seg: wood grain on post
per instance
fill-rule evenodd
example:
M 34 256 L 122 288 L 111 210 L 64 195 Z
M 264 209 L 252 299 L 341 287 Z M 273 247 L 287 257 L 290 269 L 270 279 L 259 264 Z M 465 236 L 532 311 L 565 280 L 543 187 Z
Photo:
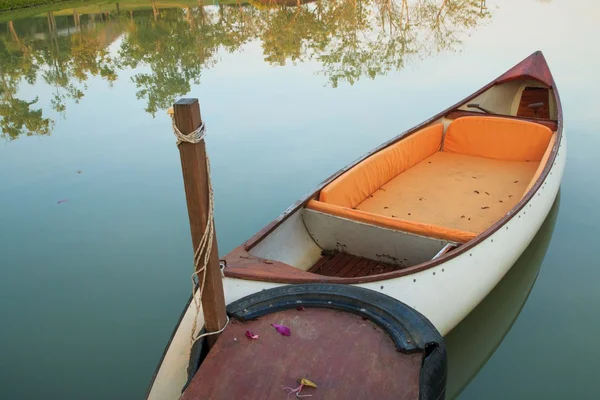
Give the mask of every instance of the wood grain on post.
M 207 166 L 205 140 L 195 144 L 182 142 L 179 147 L 186 198 L 194 253 L 198 247 L 205 230 L 209 213 L 209 178 Z M 206 332 L 212 332 L 217 331 L 224 327 L 227 319 L 221 273 L 220 270 L 216 232 L 214 231 L 213 243 L 208 264 L 205 271 L 206 275 L 202 296 L 202 303 Z M 174 104 L 174 112 L 175 124 L 183 134 L 189 134 L 199 127 L 202 123 L 198 99 L 181 99 Z M 211 335 L 207 337 L 209 346 L 213 345 L 219 335 Z M 202 282 L 202 273 L 198 273 L 199 282 Z

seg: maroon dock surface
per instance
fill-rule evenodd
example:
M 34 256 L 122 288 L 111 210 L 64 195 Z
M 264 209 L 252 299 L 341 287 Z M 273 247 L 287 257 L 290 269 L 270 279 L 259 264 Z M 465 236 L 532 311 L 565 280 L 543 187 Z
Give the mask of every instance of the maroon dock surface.
M 418 399 L 419 387 L 419 376 L 422 359 L 421 353 L 405 354 L 398 352 L 393 342 L 381 328 L 359 316 L 329 309 L 307 309 L 300 311 L 295 309 L 269 314 L 257 320 L 245 323 L 233 320 L 221 335 L 182 396 L 182 400 L 213 399 L 241 400 L 246 399 L 296 399 L 293 393 L 287 398 L 288 391 L 282 387 L 297 387 L 299 378 L 308 378 L 317 384 L 318 388 L 303 387 L 301 395 L 313 395 L 307 399 L 345 400 L 350 399 Z M 281 324 L 290 328 L 292 336 L 283 336 L 270 324 Z M 260 336 L 257 340 L 248 339 L 245 334 L 247 330 Z

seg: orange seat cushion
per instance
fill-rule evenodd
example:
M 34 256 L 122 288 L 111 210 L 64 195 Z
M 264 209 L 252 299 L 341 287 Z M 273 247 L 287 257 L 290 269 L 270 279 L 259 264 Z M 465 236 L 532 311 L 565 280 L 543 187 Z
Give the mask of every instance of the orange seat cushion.
M 484 231 L 504 216 L 531 188 L 540 175 L 551 153 L 556 138 L 550 129 L 538 124 L 503 118 L 489 117 L 464 117 L 453 121 L 447 129 L 443 145 L 443 151 L 439 151 L 443 128 L 441 123 L 426 128 L 396 143 L 364 160 L 332 182 L 321 191 L 319 200 L 308 201 L 307 208 L 356 221 L 424 236 L 460 243 L 465 243 Z
M 443 123 L 438 123 L 425 128 L 365 159 L 321 190 L 319 200 L 322 202 L 350 208 L 356 207 L 357 205 L 387 182 L 431 155 L 440 149 L 443 132 Z
M 384 185 L 371 196 L 359 204 L 355 209 L 377 215 L 441 227 L 478 234 L 484 231 L 501 218 L 518 203 L 535 173 L 539 163 L 535 162 L 497 160 L 444 152 L 438 152 Z
M 540 177 L 545 167 L 552 152 L 554 145 L 556 142 L 556 134 L 553 134 L 551 138 L 547 148 L 537 169 L 534 175 L 526 189 L 523 194 L 523 197 L 532 189 L 536 182 Z
M 506 118 L 469 116 L 456 119 L 447 128 L 442 151 L 453 153 L 500 160 L 515 161 L 540 161 L 545 153 L 553 132 L 547 127 L 535 123 Z

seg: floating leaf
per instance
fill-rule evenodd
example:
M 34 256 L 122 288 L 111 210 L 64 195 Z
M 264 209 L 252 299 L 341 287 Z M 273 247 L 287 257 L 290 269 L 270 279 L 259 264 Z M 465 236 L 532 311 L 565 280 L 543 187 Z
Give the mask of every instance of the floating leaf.
M 291 335 L 291 331 L 290 330 L 287 326 L 276 324 L 271 324 L 281 335 L 285 336 L 289 336 Z
M 246 331 L 245 334 L 246 337 L 252 340 L 257 340 L 259 337 L 260 336 L 249 331 Z
M 317 384 L 312 381 L 308 379 L 304 378 L 303 377 L 300 381 L 300 384 L 304 386 L 310 387 L 317 388 Z

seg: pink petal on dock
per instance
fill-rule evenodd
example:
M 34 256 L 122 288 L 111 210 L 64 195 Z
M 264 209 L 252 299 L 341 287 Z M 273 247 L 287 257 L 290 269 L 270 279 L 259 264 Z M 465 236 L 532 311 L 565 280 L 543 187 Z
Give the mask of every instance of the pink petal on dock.
M 245 334 L 246 337 L 252 340 L 257 340 L 259 337 L 260 336 L 249 331 L 246 331 Z
M 276 324 L 271 324 L 280 334 L 285 336 L 289 336 L 291 335 L 291 331 L 290 330 L 287 326 Z
M 70 201 L 67 199 L 62 199 L 60 200 L 59 200 L 57 204 L 61 204 L 62 203 Z

